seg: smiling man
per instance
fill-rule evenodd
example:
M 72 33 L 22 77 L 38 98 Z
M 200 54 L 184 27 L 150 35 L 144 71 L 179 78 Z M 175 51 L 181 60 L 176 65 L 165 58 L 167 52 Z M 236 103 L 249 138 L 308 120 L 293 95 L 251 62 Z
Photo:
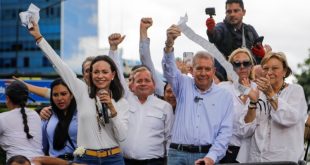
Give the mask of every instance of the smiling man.
M 243 35 L 245 40 L 245 45 L 248 49 L 252 50 L 252 54 L 258 64 L 261 60 L 265 53 L 264 49 L 262 45 L 262 40 L 260 40 L 258 35 L 254 27 L 248 24 L 243 23 L 243 18 L 246 14 L 246 10 L 244 9 L 244 5 L 242 0 L 227 0 L 225 10 L 226 8 L 226 16 L 223 23 L 221 22 L 215 25 L 215 20 L 212 18 L 208 18 L 206 22 L 208 39 L 212 43 L 214 43 L 221 53 L 227 58 L 232 52 L 234 50 L 242 47 Z
M 168 165 L 191 165 L 195 162 L 197 165 L 203 162 L 207 165 L 212 165 L 220 160 L 225 154 L 232 132 L 233 103 L 232 96 L 229 92 L 213 83 L 213 79 L 215 74 L 214 60 L 211 55 L 204 51 L 197 52 L 194 57 L 192 67 L 193 78 L 183 74 L 178 70 L 175 62 L 173 48 L 174 40 L 181 34 L 180 30 L 176 25 L 172 25 L 167 31 L 167 36 L 166 45 L 164 49 L 164 56 L 162 62 L 164 76 L 171 85 L 177 101 L 175 113 L 175 122 L 174 122 L 171 134 L 172 137 L 170 147 L 168 153 Z

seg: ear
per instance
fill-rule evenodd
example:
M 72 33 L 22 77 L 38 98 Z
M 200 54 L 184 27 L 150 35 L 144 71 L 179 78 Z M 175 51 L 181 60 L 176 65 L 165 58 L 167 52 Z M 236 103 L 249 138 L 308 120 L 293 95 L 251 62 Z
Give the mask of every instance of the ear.
M 247 15 L 246 14 L 246 10 L 244 8 L 243 12 L 243 16 Z
M 112 77 L 111 81 L 115 79 L 114 78 L 116 73 L 114 70 L 112 73 Z
M 189 70 L 189 72 L 192 76 L 193 74 L 193 66 L 191 66 Z

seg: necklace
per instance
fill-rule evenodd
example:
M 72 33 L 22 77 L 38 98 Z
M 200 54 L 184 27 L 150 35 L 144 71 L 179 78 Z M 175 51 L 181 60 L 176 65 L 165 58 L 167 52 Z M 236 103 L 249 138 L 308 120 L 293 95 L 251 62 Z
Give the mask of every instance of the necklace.
M 286 84 L 283 80 L 283 83 L 281 87 L 277 93 L 278 97 L 281 93 L 282 91 L 286 86 Z

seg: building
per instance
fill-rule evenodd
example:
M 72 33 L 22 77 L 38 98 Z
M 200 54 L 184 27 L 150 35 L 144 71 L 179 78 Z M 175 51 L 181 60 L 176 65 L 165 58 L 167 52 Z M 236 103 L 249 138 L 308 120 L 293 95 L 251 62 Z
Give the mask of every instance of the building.
M 44 56 L 40 49 L 36 45 L 33 38 L 29 34 L 26 28 L 21 26 L 19 16 L 19 12 L 27 10 L 31 2 L 40 8 L 40 19 L 39 23 L 42 34 L 55 50 L 60 55 L 61 37 L 61 1 L 57 0 L 1 0 L 0 5 L 1 10 L 0 15 L 0 77 L 11 77 L 11 75 L 36 76 L 47 75 L 45 76 L 57 75 L 50 63 Z

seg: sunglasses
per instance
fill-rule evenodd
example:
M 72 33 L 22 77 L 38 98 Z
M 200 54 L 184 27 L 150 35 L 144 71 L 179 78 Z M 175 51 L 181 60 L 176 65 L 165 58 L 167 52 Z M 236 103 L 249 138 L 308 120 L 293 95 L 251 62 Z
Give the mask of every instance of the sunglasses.
M 233 67 L 236 68 L 240 68 L 242 66 L 245 68 L 247 68 L 251 66 L 253 64 L 249 61 L 245 61 L 241 62 L 240 61 L 236 61 L 232 63 Z

